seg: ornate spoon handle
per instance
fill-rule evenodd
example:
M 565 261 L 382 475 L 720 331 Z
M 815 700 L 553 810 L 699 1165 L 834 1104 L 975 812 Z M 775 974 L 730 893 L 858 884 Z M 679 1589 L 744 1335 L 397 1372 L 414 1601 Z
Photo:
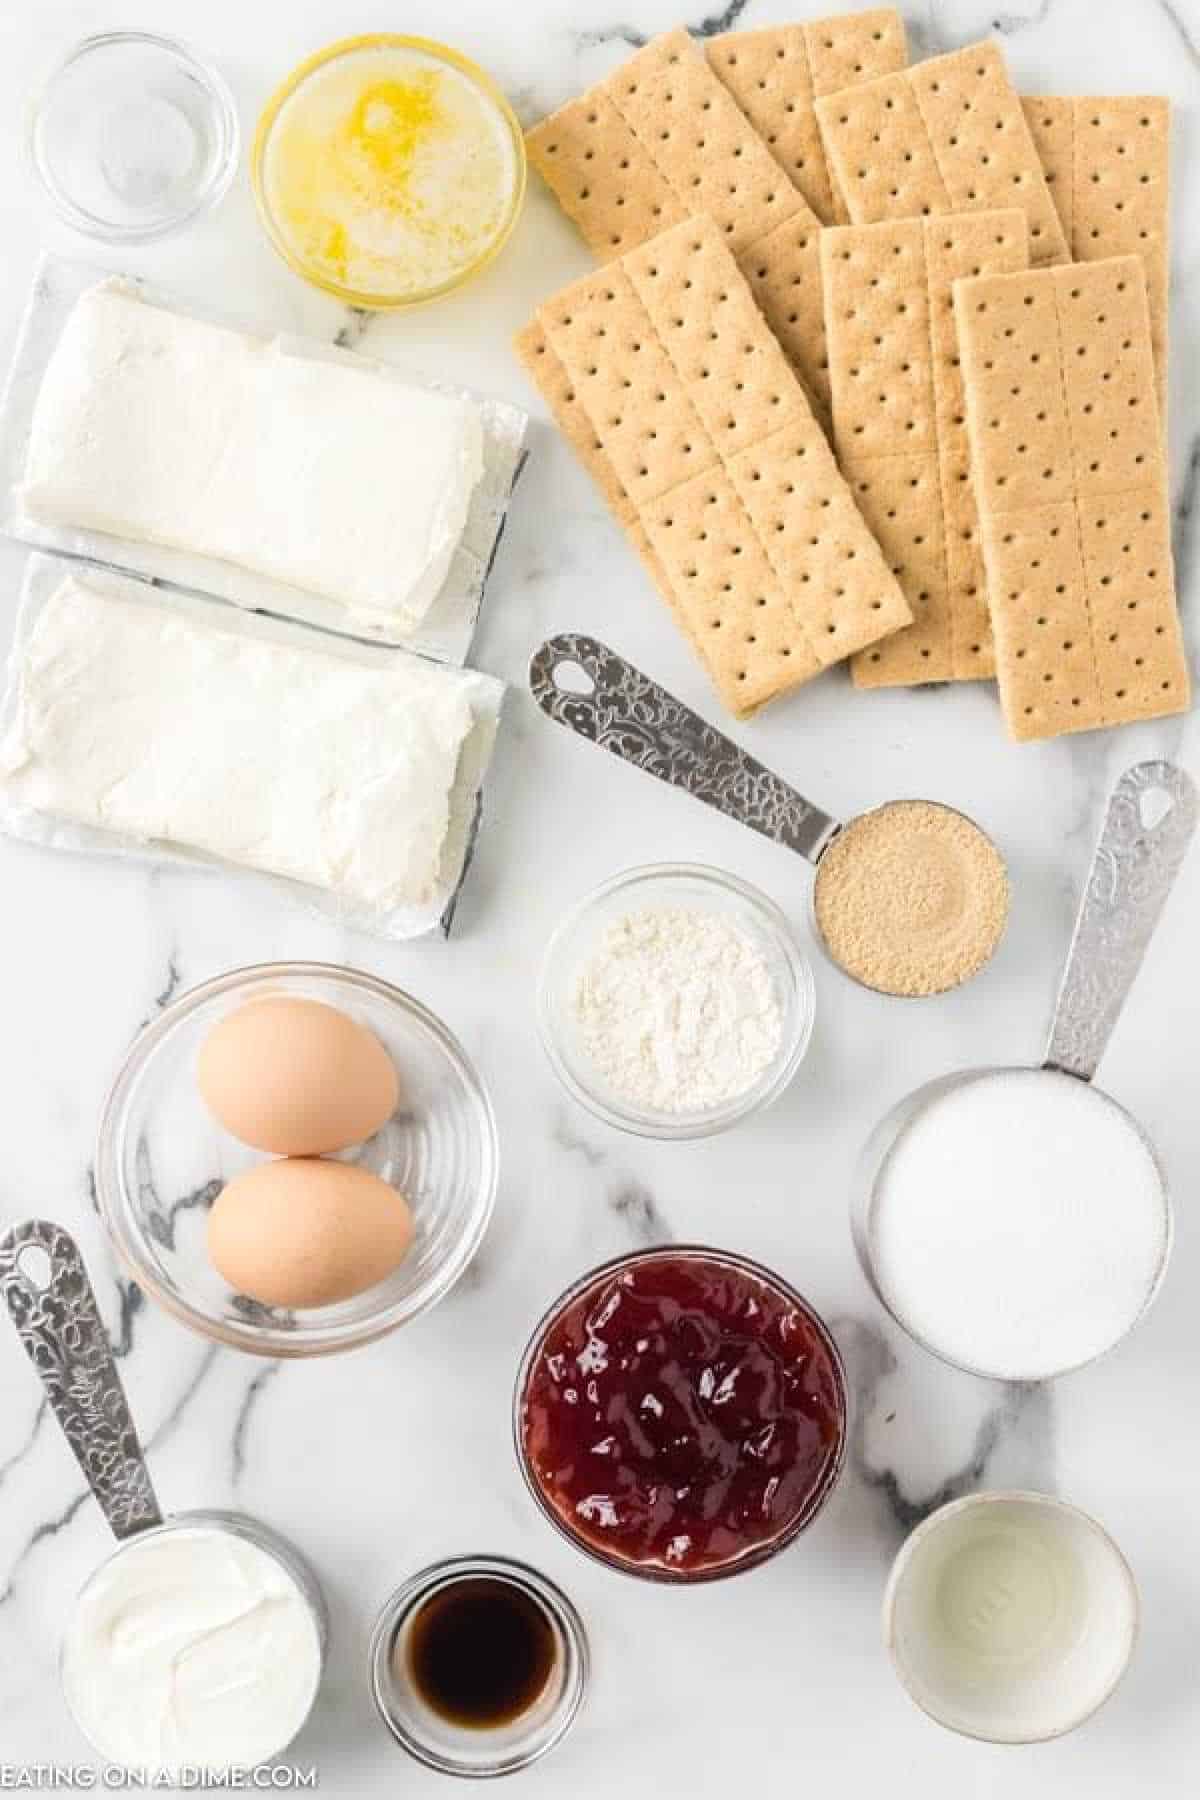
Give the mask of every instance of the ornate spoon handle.
M 1045 1056 L 1045 1065 L 1090 1081 L 1098 1065 L 1200 817 L 1200 798 L 1190 776 L 1166 761 L 1147 761 L 1130 768 L 1119 780 L 1113 792 L 1091 866 L 1063 976 Z
M 77 1460 L 116 1537 L 121 1539 L 161 1522 L 161 1515 L 108 1339 L 77 1245 L 66 1231 L 52 1222 L 32 1219 L 14 1227 L 0 1238 L 0 1288 L 17 1332 L 44 1385 L 50 1403 Z M 50 1275 L 44 1286 L 22 1265 L 29 1251 L 38 1253 L 27 1261 L 48 1261 Z
M 548 716 L 615 755 L 816 863 L 824 848 L 840 828 L 838 821 L 811 803 L 669 693 L 598 640 L 569 632 L 546 641 L 532 658 L 529 677 L 533 697 Z M 588 683 L 586 691 L 559 681 L 560 672 L 571 666 L 583 671 Z

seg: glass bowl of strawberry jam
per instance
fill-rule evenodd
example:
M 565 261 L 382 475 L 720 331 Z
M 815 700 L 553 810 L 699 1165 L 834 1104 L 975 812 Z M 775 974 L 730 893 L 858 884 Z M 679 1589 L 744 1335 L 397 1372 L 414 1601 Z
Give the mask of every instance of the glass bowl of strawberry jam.
M 789 1545 L 817 1514 L 842 1471 L 847 1437 L 847 1389 L 841 1357 L 829 1330 L 800 1294 L 766 1268 L 740 1256 L 698 1246 L 651 1249 L 606 1262 L 573 1285 L 539 1322 L 522 1361 L 516 1384 L 514 1423 L 518 1459 L 531 1493 L 550 1521 L 582 1551 L 620 1572 L 680 1584 L 725 1577 L 756 1566 Z

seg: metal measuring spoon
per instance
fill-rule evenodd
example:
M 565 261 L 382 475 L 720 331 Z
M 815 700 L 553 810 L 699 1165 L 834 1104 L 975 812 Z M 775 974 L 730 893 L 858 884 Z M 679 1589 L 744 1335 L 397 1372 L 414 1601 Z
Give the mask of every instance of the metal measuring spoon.
M 876 986 L 838 957 L 822 929 L 818 907 L 822 878 L 822 858 L 835 840 L 872 817 L 917 804 L 957 816 L 989 847 L 1001 872 L 1004 863 L 990 837 L 972 820 L 939 802 L 892 800 L 843 822 L 814 804 L 610 648 L 587 634 L 564 633 L 547 640 L 530 660 L 529 683 L 534 699 L 547 716 L 638 768 L 804 857 L 818 871 L 809 908 L 815 938 L 835 965 L 864 987 L 896 997 L 900 990 Z M 958 985 L 982 968 L 997 947 L 1007 915 L 1006 904 L 993 938 L 979 961 L 962 976 L 918 991 L 922 998 Z M 584 672 L 587 689 L 567 685 L 560 677 L 573 667 Z
M 105 1328 L 76 1243 L 61 1226 L 45 1220 L 28 1220 L 0 1236 L 0 1289 L 18 1334 L 43 1383 L 49 1402 L 85 1477 L 115 1536 L 122 1540 L 163 1521 Z M 43 1283 L 35 1271 L 44 1258 L 49 1273 Z
M 1162 1161 L 1142 1124 L 1092 1080 L 1138 970 L 1165 902 L 1200 821 L 1200 793 L 1187 773 L 1166 761 L 1147 761 L 1131 767 L 1114 787 L 1091 864 L 1063 974 L 1044 1056 L 1040 1064 L 966 1068 L 925 1084 L 896 1105 L 873 1130 L 864 1149 L 851 1208 L 852 1236 L 866 1278 L 887 1311 L 909 1336 L 946 1362 L 975 1374 L 1003 1379 L 1050 1379 L 1093 1360 L 1120 1342 L 1145 1314 L 1161 1286 L 1172 1246 L 1172 1213 Z M 1162 1208 L 1161 1252 L 1139 1308 L 1113 1340 L 1070 1366 L 1007 1371 L 971 1363 L 931 1341 L 917 1320 L 902 1316 L 886 1293 L 874 1251 L 874 1212 L 885 1166 L 898 1141 L 926 1109 L 965 1085 L 1009 1074 L 1043 1076 L 1050 1081 L 1078 1078 L 1138 1136 L 1158 1176 Z

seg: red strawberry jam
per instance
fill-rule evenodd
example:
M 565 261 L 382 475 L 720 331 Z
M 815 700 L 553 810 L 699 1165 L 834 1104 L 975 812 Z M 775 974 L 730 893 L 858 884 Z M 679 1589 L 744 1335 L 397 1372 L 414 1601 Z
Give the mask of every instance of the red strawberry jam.
M 714 1576 L 757 1562 L 794 1536 L 817 1512 L 840 1471 L 846 1434 L 846 1393 L 840 1357 L 826 1328 L 799 1295 L 758 1265 L 718 1251 L 652 1250 L 605 1266 L 565 1297 L 541 1328 L 527 1355 L 518 1398 L 518 1432 L 528 1478 L 546 1509 L 585 1550 L 638 1574 L 679 1579 Z

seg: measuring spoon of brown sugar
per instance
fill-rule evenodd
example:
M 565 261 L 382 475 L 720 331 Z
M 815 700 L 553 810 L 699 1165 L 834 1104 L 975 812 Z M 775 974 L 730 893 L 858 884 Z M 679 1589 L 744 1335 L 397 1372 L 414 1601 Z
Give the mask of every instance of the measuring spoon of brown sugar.
M 902 997 L 929 996 L 959 986 L 981 970 L 997 947 L 1008 919 L 1009 891 L 1003 858 L 990 838 L 971 819 L 938 801 L 895 799 L 843 822 L 818 807 L 610 648 L 590 636 L 564 632 L 541 645 L 530 662 L 530 692 L 547 716 L 624 760 L 804 857 L 817 868 L 810 909 L 816 937 L 832 961 L 860 984 L 880 993 Z

